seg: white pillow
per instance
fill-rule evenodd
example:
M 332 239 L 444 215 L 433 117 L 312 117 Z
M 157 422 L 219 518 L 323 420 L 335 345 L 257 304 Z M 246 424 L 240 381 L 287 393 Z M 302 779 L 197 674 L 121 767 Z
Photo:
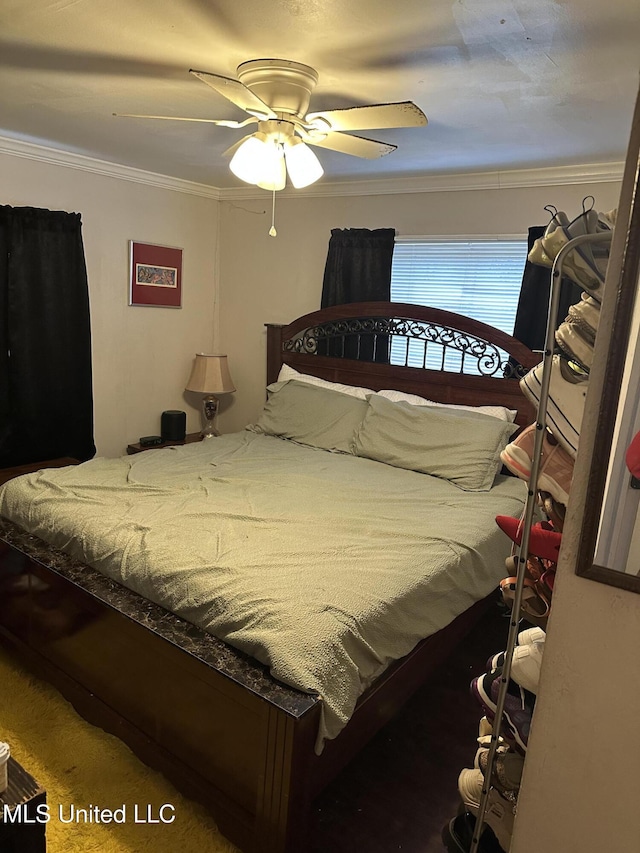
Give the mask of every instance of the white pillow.
M 378 392 L 378 395 L 392 402 L 405 402 L 412 405 L 423 406 L 431 406 L 470 411 L 491 416 L 506 422 L 513 423 L 517 414 L 517 410 L 512 410 L 499 406 L 471 406 L 440 403 L 415 395 L 393 390 L 382 390 Z
M 376 393 L 371 389 L 332 382 L 310 375 L 301 373 L 283 363 L 277 379 L 278 382 L 293 380 L 313 385 L 338 392 L 364 400 L 368 395 Z

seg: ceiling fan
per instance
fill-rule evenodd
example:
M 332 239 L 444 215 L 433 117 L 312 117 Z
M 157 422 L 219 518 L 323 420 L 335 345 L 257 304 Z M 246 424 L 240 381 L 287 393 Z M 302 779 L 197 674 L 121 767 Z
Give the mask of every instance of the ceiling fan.
M 301 188 L 318 180 L 324 172 L 320 162 L 308 145 L 329 149 L 361 158 L 374 159 L 392 152 L 398 146 L 354 135 L 349 132 L 377 128 L 414 127 L 426 125 L 427 119 L 422 110 L 410 101 L 356 107 L 307 113 L 311 93 L 318 80 L 318 73 L 309 66 L 293 61 L 278 59 L 259 59 L 245 62 L 238 66 L 236 79 L 193 69 L 189 72 L 249 114 L 249 118 L 241 121 L 130 114 L 117 114 L 131 117 L 203 122 L 230 128 L 242 128 L 256 123 L 257 130 L 241 139 L 223 153 L 231 157 L 230 170 L 242 180 L 268 190 L 281 190 L 285 186 L 287 172 L 294 187 Z

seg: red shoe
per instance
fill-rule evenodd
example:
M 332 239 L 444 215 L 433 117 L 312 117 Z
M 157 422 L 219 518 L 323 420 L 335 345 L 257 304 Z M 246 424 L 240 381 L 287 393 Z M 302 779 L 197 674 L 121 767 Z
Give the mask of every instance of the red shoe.
M 625 460 L 628 469 L 632 476 L 636 478 L 640 478 L 640 432 L 638 432 L 631 442 L 626 452 Z
M 563 535 L 554 530 L 548 522 L 538 522 L 532 526 L 529 537 L 528 552 L 533 555 L 557 564 L 559 551 Z M 496 523 L 517 546 L 522 542 L 523 524 L 521 519 L 505 516 L 496 516 Z

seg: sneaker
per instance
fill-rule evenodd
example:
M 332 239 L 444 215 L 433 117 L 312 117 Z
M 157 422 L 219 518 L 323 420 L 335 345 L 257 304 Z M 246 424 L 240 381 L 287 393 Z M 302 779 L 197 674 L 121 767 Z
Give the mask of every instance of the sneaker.
M 504 665 L 505 657 L 505 652 L 503 651 L 493 655 L 487 659 L 486 664 L 486 670 L 491 673 L 495 672 L 499 668 L 500 668 Z
M 599 301 L 601 301 L 609 255 L 610 243 L 583 243 L 575 247 L 574 251 L 567 255 L 563 262 L 563 272 Z M 584 211 L 570 223 L 563 223 L 541 238 L 543 248 L 547 256 L 555 259 L 562 248 L 575 237 L 591 234 L 612 233 L 610 214 L 600 214 L 593 209 Z
M 581 425 L 588 385 L 588 374 L 572 363 L 556 354 L 551 361 L 551 371 L 547 404 L 547 415 L 548 427 L 567 452 L 575 459 L 577 452 Z M 540 392 L 542 383 L 543 361 L 526 374 L 520 382 L 520 387 L 525 396 L 537 407 L 540 402 Z M 548 492 L 552 490 L 539 486 Z
M 564 321 L 558 328 L 555 333 L 555 339 L 556 343 L 567 357 L 576 361 L 589 373 L 593 362 L 594 342 L 591 338 L 586 337 L 581 326 L 575 325 L 570 319 Z
M 535 695 L 538 688 L 542 658 L 544 647 L 544 640 L 515 646 L 512 657 L 510 676 L 516 683 L 527 691 Z M 488 672 L 493 673 L 503 668 L 505 660 L 505 652 L 500 652 L 490 657 L 487 661 L 486 667 Z M 540 631 L 544 637 L 544 631 L 536 627 L 535 631 Z
M 579 270 L 587 277 L 593 276 L 591 287 L 584 288 L 601 302 L 604 287 L 610 250 L 610 242 L 603 241 L 598 243 L 583 243 L 576 247 L 571 259 L 571 264 L 574 269 Z M 612 235 L 613 225 L 609 214 L 601 214 L 592 209 L 581 214 L 567 227 L 562 228 L 569 239 L 588 234 L 601 234 L 605 233 Z
M 524 764 L 524 756 L 505 747 L 496 751 L 491 782 L 503 793 L 508 792 L 517 792 L 520 787 Z M 474 764 L 479 769 L 483 776 L 486 776 L 488 761 L 489 748 L 486 747 L 478 750 Z
M 480 720 L 478 730 L 478 743 L 480 740 L 491 736 L 493 732 L 493 728 L 491 722 L 484 715 Z
M 514 741 L 521 750 L 526 751 L 528 740 L 533 708 L 535 703 L 535 696 L 529 693 L 510 678 L 508 684 L 503 711 L 504 736 Z M 496 709 L 502 671 L 500 667 L 493 672 L 489 672 L 471 681 L 471 692 L 483 709 L 489 719 L 494 719 Z
M 595 342 L 600 316 L 600 308 L 599 303 L 584 291 L 579 302 L 569 306 L 568 313 L 566 320 L 576 326 L 580 327 L 583 333 L 583 336 Z
M 473 769 L 463 769 L 460 773 L 458 779 L 458 790 L 461 798 L 464 804 L 472 803 L 474 804 L 479 803 L 482 794 L 482 790 L 485 781 L 484 776 L 480 769 L 475 768 Z
M 448 853 L 468 853 L 471 847 L 475 827 L 476 817 L 467 811 L 463 811 L 445 825 L 442 831 L 442 840 Z M 491 828 L 485 824 L 480 837 L 478 848 L 478 853 L 502 853 L 503 849 L 498 842 Z
M 509 851 L 514 824 L 516 804 L 514 799 L 504 795 L 493 786 L 489 791 L 484 821 L 492 831 L 502 851 Z M 475 817 L 478 813 L 480 802 L 478 797 L 477 801 L 465 801 L 465 805 L 469 812 Z
M 549 238 L 556 229 L 570 225 L 569 220 L 565 213 L 557 210 L 553 207 L 549 206 L 544 209 L 553 214 L 543 236 L 535 241 L 528 255 L 528 260 L 532 263 L 545 266 L 551 268 L 555 259 L 555 255 L 549 255 L 544 246 L 543 240 Z
M 515 682 L 527 691 L 536 695 L 538 690 L 542 659 L 544 648 L 544 642 L 535 642 L 530 644 L 515 647 L 513 653 L 510 675 Z
M 551 494 L 560 504 L 567 504 L 572 481 L 574 461 L 559 444 L 553 442 L 553 437 L 545 430 L 542 447 L 542 452 L 536 488 Z M 535 439 L 536 425 L 532 424 L 521 432 L 514 441 L 507 445 L 500 455 L 501 460 L 511 472 L 520 478 L 529 481 L 531 474 L 533 452 Z
M 517 644 L 522 646 L 537 642 L 545 642 L 546 638 L 546 633 L 541 627 L 532 627 L 519 633 L 517 640 Z
M 530 529 L 528 545 L 528 553 L 557 564 L 560 546 L 562 541 L 562 535 L 553 529 L 550 522 L 536 522 Z M 516 545 L 520 545 L 523 535 L 523 523 L 521 519 L 512 517 L 499 515 L 495 519 L 498 526 Z

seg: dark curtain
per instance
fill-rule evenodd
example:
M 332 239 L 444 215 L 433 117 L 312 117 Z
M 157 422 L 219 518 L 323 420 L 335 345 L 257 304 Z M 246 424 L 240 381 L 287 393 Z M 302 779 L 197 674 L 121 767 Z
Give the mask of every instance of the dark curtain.
M 0 468 L 69 456 L 83 461 L 94 456 L 91 348 L 88 287 L 79 213 L 0 206 Z
M 391 268 L 395 238 L 395 230 L 391 228 L 371 229 L 332 229 L 324 272 L 321 308 L 347 303 L 390 300 L 391 280 Z M 344 357 L 379 362 L 388 362 L 388 337 L 378 335 L 374 352 L 374 341 L 372 335 L 361 339 L 359 347 L 357 336 L 349 336 L 345 341 Z M 329 341 L 327 351 L 328 355 L 342 355 L 342 341 Z
M 514 337 L 533 350 L 543 350 L 545 341 L 551 285 L 551 268 L 532 263 L 527 260 L 525 266 L 513 333 Z M 580 301 L 581 288 L 569 279 L 562 278 L 559 307 L 556 328 L 566 317 L 570 305 Z M 546 226 L 535 226 L 528 229 L 528 253 L 531 249 L 534 242 L 544 234 Z

